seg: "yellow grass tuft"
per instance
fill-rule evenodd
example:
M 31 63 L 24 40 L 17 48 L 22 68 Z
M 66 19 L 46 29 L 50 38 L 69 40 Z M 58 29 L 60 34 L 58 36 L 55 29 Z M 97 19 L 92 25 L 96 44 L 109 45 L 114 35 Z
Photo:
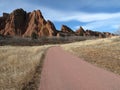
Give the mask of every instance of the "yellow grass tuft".
M 35 72 L 36 67 L 40 64 L 40 61 L 43 54 L 48 47 L 51 47 L 49 46 L 32 46 L 34 47 L 27 46 L 21 47 L 23 46 L 0 46 L 0 90 L 20 90 L 32 79 L 33 75 Z

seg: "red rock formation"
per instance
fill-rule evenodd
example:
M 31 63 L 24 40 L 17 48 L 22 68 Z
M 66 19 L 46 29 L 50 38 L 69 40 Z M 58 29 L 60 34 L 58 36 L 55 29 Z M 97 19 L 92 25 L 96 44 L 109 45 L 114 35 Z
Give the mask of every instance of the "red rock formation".
M 18 9 L 16 10 L 15 10 L 8 16 L 6 20 L 6 24 L 4 30 L 4 35 L 17 35 L 21 36 L 25 31 L 26 17 L 26 12 L 22 9 Z
M 28 18 L 29 17 L 27 21 L 28 23 L 27 24 L 27 28 L 25 33 L 24 36 L 31 36 L 32 32 L 36 32 L 39 36 L 55 36 L 57 32 L 55 27 L 53 23 L 52 22 L 48 20 L 47 22 L 42 15 L 43 14 L 39 11 L 41 10 L 36 10 L 38 11 L 33 11 L 33 12 L 28 14 Z
M 89 30 L 86 30 L 84 34 L 86 36 L 93 36 L 101 38 L 105 38 L 114 36 L 116 35 L 108 32 L 101 32 Z
M 61 32 L 66 33 L 74 33 L 74 31 L 72 29 L 65 25 L 62 25 L 61 30 Z
M 114 36 L 114 34 L 107 32 L 103 32 L 104 36 L 106 37 L 110 37 Z
M 98 37 L 102 37 L 102 33 L 100 32 L 90 30 L 86 30 L 84 34 L 86 36 L 93 36 Z
M 48 20 L 47 22 L 42 15 L 43 14 L 39 11 L 41 10 L 36 10 L 36 11 L 34 10 L 33 12 L 27 13 L 22 9 L 16 9 L 18 10 L 14 10 L 11 14 L 3 13 L 3 17 L 0 17 L 0 34 L 7 35 L 16 36 L 14 35 L 19 36 L 32 36 L 30 35 L 34 32 L 38 34 L 40 36 L 55 36 L 57 33 L 57 31 L 54 25 L 51 21 Z
M 72 29 L 65 25 L 62 25 L 61 30 L 62 31 L 57 31 L 54 25 L 50 20 L 46 21 L 43 16 L 40 10 L 35 10 L 32 12 L 28 13 L 22 9 L 17 9 L 12 12 L 13 13 L 7 14 L 9 13 L 3 13 L 3 15 L 4 16 L 0 17 L 0 34 L 3 35 L 18 36 L 22 36 L 26 37 L 27 36 L 31 36 L 33 32 L 37 34 L 39 37 L 44 36 L 73 36 L 77 35 L 78 36 L 87 36 L 104 37 L 110 37 L 114 35 L 115 34 L 108 33 L 110 32 L 105 32 L 103 33 L 90 30 L 86 30 L 86 32 L 81 26 L 75 33 Z
M 61 29 L 62 30 L 58 32 L 57 36 L 64 36 L 62 37 L 69 36 L 75 36 L 75 33 L 72 29 L 65 25 L 62 25 Z
M 49 20 L 48 20 L 46 24 L 46 27 L 49 32 L 49 36 L 56 36 L 57 35 L 57 31 L 53 23 Z
M 53 23 L 49 20 L 48 20 L 41 30 L 40 29 L 39 36 L 56 36 L 57 35 L 57 31 Z
M 76 35 L 77 35 L 80 36 L 78 35 L 83 36 L 85 32 L 85 31 L 80 25 L 80 27 L 77 31 L 76 29 L 76 33 L 75 31 Z
M 28 18 L 27 19 L 26 27 L 26 31 L 24 35 L 25 36 L 31 36 L 32 33 L 35 32 L 37 33 L 40 32 L 41 28 L 42 30 L 46 23 L 46 21 L 42 15 L 40 11 L 41 10 L 36 10 L 38 11 L 34 11 L 32 12 L 27 14 Z

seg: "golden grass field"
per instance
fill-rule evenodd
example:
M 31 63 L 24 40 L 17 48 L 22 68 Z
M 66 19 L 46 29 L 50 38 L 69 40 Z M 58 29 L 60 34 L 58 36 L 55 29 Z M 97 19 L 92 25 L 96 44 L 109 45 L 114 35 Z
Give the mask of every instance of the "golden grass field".
M 22 90 L 23 87 L 28 84 L 28 83 L 32 78 L 34 75 L 36 67 L 39 66 L 40 62 L 42 58 L 42 56 L 45 52 L 45 50 L 49 47 L 51 46 L 31 46 L 33 47 L 27 46 L 0 46 L 0 90 Z
M 42 46 L 0 46 L 0 90 L 37 90 L 35 89 L 23 89 L 23 87 L 27 86 L 30 81 L 32 80 L 34 75 L 35 75 L 36 69 L 41 63 L 42 57 L 45 53 L 46 50 L 53 45 L 46 45 Z M 76 55 L 84 60 L 96 65 L 103 68 L 118 74 L 120 74 L 120 37 L 113 37 L 111 38 L 102 39 L 90 40 L 83 41 L 67 44 L 65 44 L 59 45 L 63 48 L 67 51 L 68 51 Z
M 120 37 L 118 36 L 116 37 L 115 37 L 103 39 L 89 40 L 78 42 L 73 43 L 69 44 L 62 45 L 63 48 L 68 51 L 76 55 L 84 60 L 96 65 L 103 68 L 118 74 L 120 75 Z

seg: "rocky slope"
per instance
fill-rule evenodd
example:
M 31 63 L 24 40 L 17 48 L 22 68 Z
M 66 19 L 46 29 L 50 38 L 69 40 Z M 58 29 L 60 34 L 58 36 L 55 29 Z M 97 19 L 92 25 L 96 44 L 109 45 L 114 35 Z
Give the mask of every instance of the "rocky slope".
M 60 31 L 56 30 L 56 29 L 53 23 L 49 20 L 46 21 L 43 16 L 40 10 L 35 10 L 32 12 L 27 13 L 27 12 L 22 9 L 17 9 L 12 12 L 13 13 L 7 14 L 9 13 L 3 13 L 3 15 L 4 16 L 0 17 L 0 34 L 2 35 L 19 36 L 25 37 L 29 37 L 31 36 L 33 32 L 37 34 L 39 37 L 44 36 L 93 36 L 104 37 L 108 37 L 113 36 L 113 34 L 106 32 L 103 33 L 90 30 L 84 30 L 81 26 L 78 30 L 74 31 L 72 29 L 65 25 L 62 25 L 62 26 Z

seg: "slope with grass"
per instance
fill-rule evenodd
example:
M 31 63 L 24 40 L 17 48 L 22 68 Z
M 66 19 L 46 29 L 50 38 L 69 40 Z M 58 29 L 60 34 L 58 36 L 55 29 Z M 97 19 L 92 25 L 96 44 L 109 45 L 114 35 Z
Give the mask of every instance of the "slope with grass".
M 35 74 L 36 70 L 37 67 L 40 66 L 40 63 L 45 52 L 48 47 L 51 47 L 49 46 L 32 46 L 34 47 L 27 46 L 21 47 L 23 46 L 14 47 L 16 46 L 0 46 L 0 90 L 22 90 L 24 86 L 25 88 L 27 84 L 28 86 L 28 84 L 32 79 Z
M 89 40 L 84 41 L 80 42 L 73 43 L 69 44 L 62 45 L 63 48 L 68 51 L 78 56 L 79 57 L 83 58 L 84 60 L 96 65 L 103 68 L 118 74 L 120 74 L 120 37 L 118 36 L 119 37 L 115 37 L 103 39 Z

